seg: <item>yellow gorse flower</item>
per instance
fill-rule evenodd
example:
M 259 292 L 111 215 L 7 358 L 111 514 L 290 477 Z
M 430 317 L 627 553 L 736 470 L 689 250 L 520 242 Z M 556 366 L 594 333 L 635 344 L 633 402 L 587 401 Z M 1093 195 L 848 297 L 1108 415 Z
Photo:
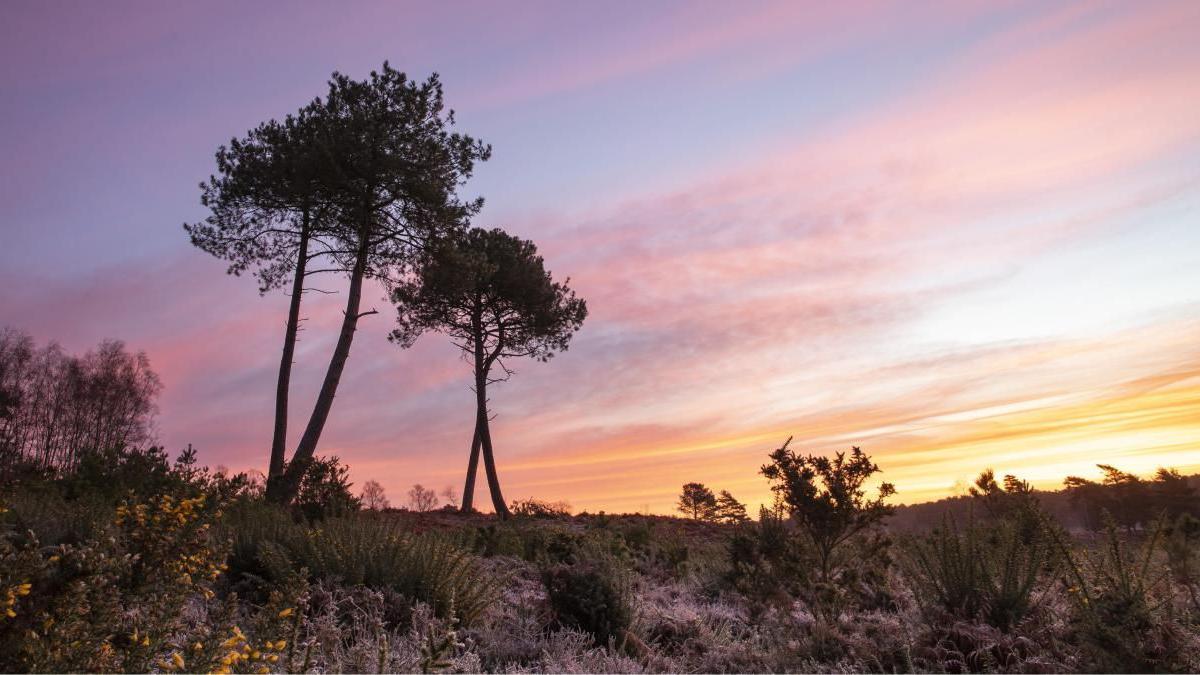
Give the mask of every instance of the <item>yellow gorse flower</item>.
M 180 653 L 176 651 L 171 653 L 170 660 L 159 660 L 158 663 L 163 670 L 171 671 L 184 669 L 185 665 L 184 659 Z

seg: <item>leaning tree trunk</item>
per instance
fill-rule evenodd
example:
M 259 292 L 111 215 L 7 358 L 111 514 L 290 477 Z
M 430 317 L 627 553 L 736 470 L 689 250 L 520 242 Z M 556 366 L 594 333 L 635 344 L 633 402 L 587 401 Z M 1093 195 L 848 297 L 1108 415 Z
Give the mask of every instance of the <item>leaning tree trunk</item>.
M 466 479 L 460 511 L 466 513 L 473 511 L 473 500 L 478 463 L 480 451 L 481 439 L 480 431 L 481 423 L 477 414 L 477 420 L 473 436 Z
M 363 231 L 352 273 L 341 331 L 311 417 L 293 457 L 281 479 L 276 482 L 276 489 L 267 495 L 271 500 L 285 504 L 295 498 L 302 477 L 311 462 L 332 405 L 349 352 L 358 321 L 363 279 L 365 272 L 369 247 L 367 233 Z
M 475 386 L 477 405 L 476 439 L 482 450 L 489 488 L 495 512 L 501 520 L 507 519 L 510 514 L 501 492 L 495 465 L 488 421 L 486 388 L 489 370 L 492 363 L 492 355 L 484 356 L 484 335 L 480 305 L 477 301 L 472 321 L 475 365 Z M 473 481 L 472 473 L 468 473 L 468 482 Z M 472 470 L 477 462 L 473 461 L 471 466 Z
M 502 495 L 495 464 L 487 416 L 486 399 L 486 373 L 477 379 L 477 400 L 478 414 L 480 422 L 479 435 L 487 478 L 494 509 L 498 517 L 502 520 L 509 518 L 510 513 Z
M 308 214 L 305 213 L 300 235 L 297 261 L 290 302 L 284 342 L 277 383 L 274 429 L 268 472 L 268 482 L 276 480 L 283 474 L 285 460 L 290 380 L 298 329 L 299 315 L 306 269 L 309 234 Z

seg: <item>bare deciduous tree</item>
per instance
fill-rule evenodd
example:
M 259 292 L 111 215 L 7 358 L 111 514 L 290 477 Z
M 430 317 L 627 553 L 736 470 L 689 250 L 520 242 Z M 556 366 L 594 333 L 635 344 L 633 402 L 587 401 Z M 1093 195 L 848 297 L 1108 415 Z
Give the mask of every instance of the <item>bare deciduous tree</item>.
M 409 492 L 409 505 L 413 510 L 421 512 L 429 511 L 436 507 L 438 503 L 438 499 L 436 494 L 433 489 L 424 488 L 421 484 L 415 484 Z
M 372 510 L 383 510 L 389 508 L 390 504 L 386 496 L 384 489 L 380 483 L 374 480 L 369 480 L 364 483 L 360 498 L 364 508 Z
M 56 342 L 38 349 L 30 336 L 10 328 L 0 331 L 0 462 L 28 461 L 46 469 L 69 469 L 75 466 L 83 453 L 150 444 L 154 437 L 153 420 L 157 412 L 156 399 L 163 386 L 144 352 L 129 353 L 121 341 L 109 340 L 81 356 L 67 355 Z

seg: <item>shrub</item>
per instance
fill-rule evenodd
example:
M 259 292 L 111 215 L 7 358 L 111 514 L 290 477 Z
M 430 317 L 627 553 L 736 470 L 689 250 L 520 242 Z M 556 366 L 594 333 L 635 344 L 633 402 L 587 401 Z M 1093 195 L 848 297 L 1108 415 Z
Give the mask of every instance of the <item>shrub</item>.
M 523 559 L 544 566 L 558 564 L 573 564 L 580 558 L 584 543 L 583 538 L 579 535 L 569 531 L 558 529 L 539 528 L 519 531 L 523 544 Z
M 614 640 L 625 642 L 627 631 L 633 620 L 633 608 L 629 583 L 613 561 L 598 560 L 574 565 L 557 564 L 544 572 L 543 579 L 551 605 L 560 623 L 568 627 L 580 629 L 590 634 L 598 645 L 603 646 Z
M 1200 520 L 1186 513 L 1177 517 L 1164 532 L 1163 548 L 1167 556 L 1167 562 L 1173 578 L 1183 588 L 1190 598 L 1192 611 L 1200 614 Z
M 1056 556 L 1047 537 L 1027 530 L 1025 520 L 1021 518 L 1003 519 L 981 524 L 971 521 L 961 532 L 952 519 L 948 518 L 943 525 L 912 547 L 911 579 L 916 596 L 928 611 L 932 606 L 965 620 L 981 617 L 990 624 L 1003 630 L 1010 630 L 1038 604 L 1034 593 L 1039 580 L 1052 566 Z
M 176 498 L 195 497 L 204 494 L 223 502 L 253 494 L 255 486 L 244 474 L 227 477 L 196 466 L 196 451 L 189 445 L 173 463 L 169 461 L 166 452 L 156 446 L 145 449 L 130 447 L 81 453 L 73 468 L 55 473 L 27 473 L 9 484 L 13 488 L 7 498 L 11 504 L 40 502 L 41 508 L 19 509 L 29 523 L 47 527 L 43 543 L 61 543 L 53 530 L 63 534 L 62 542 L 79 541 L 88 534 L 88 529 L 71 522 L 77 514 L 86 523 L 108 519 L 113 508 L 120 502 L 131 497 L 144 500 L 170 494 Z
M 360 499 L 352 493 L 348 476 L 349 468 L 341 464 L 337 456 L 327 458 L 319 457 L 313 458 L 302 476 L 294 504 L 299 511 L 310 521 L 317 521 L 327 518 L 344 516 L 359 510 L 361 503 Z
M 549 502 L 532 498 L 522 500 L 514 500 L 510 507 L 513 516 L 531 518 L 563 518 L 570 517 L 570 505 L 565 502 Z
M 852 447 L 850 454 L 836 453 L 832 458 L 820 456 L 802 456 L 789 449 L 790 437 L 781 447 L 771 453 L 769 464 L 763 466 L 760 472 L 772 482 L 772 488 L 801 532 L 807 537 L 817 558 L 820 580 L 826 584 L 836 584 L 835 574 L 843 563 L 847 544 L 860 534 L 869 532 L 879 527 L 883 519 L 894 510 L 883 502 L 895 493 L 894 485 L 884 482 L 879 486 L 877 495 L 873 500 L 867 497 L 864 485 L 870 477 L 881 471 L 859 447 Z
M 373 588 L 389 589 L 411 600 L 426 602 L 444 617 L 453 605 L 456 616 L 465 623 L 474 621 L 495 598 L 495 583 L 483 573 L 470 553 L 439 535 L 405 533 L 387 520 L 361 516 L 326 519 L 316 529 L 292 522 L 278 509 L 252 508 L 233 515 L 229 526 L 235 534 L 232 558 L 239 573 L 260 576 L 273 583 L 279 583 L 304 570 L 310 579 L 332 580 L 347 585 L 361 584 Z
M 7 602 L 0 624 L 0 671 L 54 671 L 105 670 L 148 671 L 156 656 L 171 645 L 184 625 L 183 610 L 190 599 L 213 597 L 212 584 L 223 568 L 224 548 L 210 533 L 219 505 L 206 496 L 180 498 L 168 494 L 144 501 L 136 500 L 121 504 L 105 531 L 82 543 L 43 548 L 31 532 L 20 533 L 7 526 L 0 536 L 0 596 Z
M 751 615 L 756 618 L 770 608 L 783 606 L 810 585 L 810 573 L 812 558 L 804 547 L 801 539 L 789 531 L 789 525 L 780 513 L 762 508 L 757 522 L 744 526 L 730 538 L 728 545 L 729 569 L 726 577 L 729 585 L 747 599 Z
M 8 516 L 12 529 L 18 532 L 31 532 L 42 546 L 56 546 L 62 544 L 82 544 L 99 536 L 111 523 L 115 505 L 107 499 L 97 495 L 84 495 L 74 499 L 65 498 L 60 490 L 53 485 L 38 484 L 24 487 L 5 498 L 11 510 Z
M 626 523 L 617 530 L 623 538 L 630 549 L 636 552 L 649 550 L 654 540 L 655 529 L 651 521 L 644 519 L 636 519 Z
M 509 555 L 517 557 L 524 555 L 525 545 L 518 532 L 512 527 L 489 524 L 489 525 L 477 527 L 469 538 L 468 545 L 479 555 L 483 557 L 491 557 L 499 555 Z
M 1169 618 L 1161 616 L 1159 611 L 1165 604 L 1165 582 L 1170 575 L 1154 566 L 1153 555 L 1164 530 L 1161 519 L 1138 550 L 1131 548 L 1118 532 L 1116 521 L 1107 517 L 1106 536 L 1096 551 L 1082 551 L 1070 548 L 1062 537 L 1055 538 L 1065 562 L 1069 596 L 1073 599 L 1078 634 L 1092 661 L 1091 668 L 1098 672 L 1151 672 L 1186 669 L 1178 662 L 1183 656 L 1178 648 L 1177 628 Z

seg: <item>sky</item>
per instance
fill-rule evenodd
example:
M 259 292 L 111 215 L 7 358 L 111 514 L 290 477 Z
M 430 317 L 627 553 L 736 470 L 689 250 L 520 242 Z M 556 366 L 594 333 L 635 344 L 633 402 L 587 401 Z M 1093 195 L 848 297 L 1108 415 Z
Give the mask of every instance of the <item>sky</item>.
M 759 468 L 779 444 L 820 455 L 862 446 L 907 504 L 958 494 L 985 467 L 1055 488 L 1067 474 L 1095 477 L 1101 462 L 1142 474 L 1164 465 L 1200 472 L 1200 31 L 1198 2 L 504 2 L 7 2 L 0 4 L 0 322 L 80 352 L 109 337 L 146 352 L 163 381 L 157 436 L 172 451 L 192 443 L 207 464 L 258 470 L 266 465 L 287 299 L 281 292 L 260 296 L 253 279 L 226 276 L 223 263 L 190 246 L 181 224 L 204 219 L 198 183 L 214 171 L 217 146 L 322 94 L 333 70 L 361 79 L 385 61 L 417 78 L 439 72 L 460 130 L 489 142 L 495 151 L 461 192 L 487 200 L 475 223 L 535 240 L 550 270 L 588 300 L 589 317 L 567 352 L 546 363 L 518 363 L 512 380 L 490 390 L 498 467 L 506 497 L 567 501 L 577 510 L 671 512 L 683 482 L 699 481 L 755 505 L 770 498 Z M 355 483 L 377 479 L 397 506 L 413 483 L 461 490 L 474 420 L 469 368 L 443 335 L 427 334 L 405 351 L 385 341 L 394 319 L 380 288 L 370 288 L 363 304 L 381 311 L 362 320 L 320 449 L 348 461 Z M 336 338 L 344 294 L 308 298 L 293 380 L 289 444 L 299 439 Z M 343 293 L 347 281 L 330 276 L 321 287 Z

